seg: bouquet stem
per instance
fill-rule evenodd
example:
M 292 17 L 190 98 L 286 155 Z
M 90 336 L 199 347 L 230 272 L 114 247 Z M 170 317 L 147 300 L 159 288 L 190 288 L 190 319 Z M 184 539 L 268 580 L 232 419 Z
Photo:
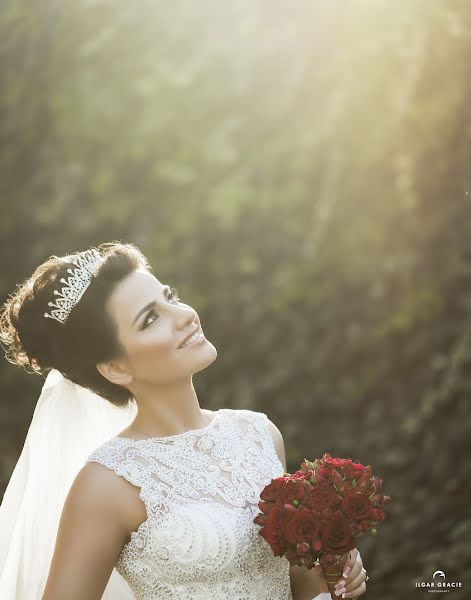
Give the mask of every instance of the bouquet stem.
M 335 585 L 339 580 L 342 576 L 344 566 L 349 557 L 349 553 L 344 553 L 334 565 L 323 566 L 324 574 L 328 587 L 330 593 L 333 600 L 338 600 L 339 597 L 335 595 Z

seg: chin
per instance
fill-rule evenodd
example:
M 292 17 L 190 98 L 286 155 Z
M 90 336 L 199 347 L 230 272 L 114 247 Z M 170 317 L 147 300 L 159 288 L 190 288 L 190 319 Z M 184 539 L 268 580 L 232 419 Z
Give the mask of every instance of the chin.
M 213 344 L 206 340 L 206 344 L 209 348 L 206 348 L 206 352 L 201 352 L 202 356 L 201 356 L 199 361 L 194 361 L 197 362 L 193 372 L 196 373 L 201 371 L 208 367 L 216 360 L 217 356 L 217 351 Z

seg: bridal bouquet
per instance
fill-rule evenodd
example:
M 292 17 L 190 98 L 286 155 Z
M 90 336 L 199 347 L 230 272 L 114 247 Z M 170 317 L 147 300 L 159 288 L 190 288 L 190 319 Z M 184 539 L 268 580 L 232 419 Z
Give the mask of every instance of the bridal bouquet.
M 341 571 L 350 551 L 356 546 L 356 539 L 369 532 L 376 534 L 378 525 L 385 517 L 383 506 L 390 502 L 391 498 L 381 493 L 382 479 L 372 476 L 372 467 L 353 462 L 349 459 L 333 458 L 326 452 L 322 458 L 311 461 L 304 459 L 300 469 L 292 475 L 288 473 L 271 481 L 262 491 L 258 505 L 261 511 L 252 521 L 262 527 L 258 532 L 269 544 L 275 556 L 286 556 L 292 566 L 296 564 L 311 569 L 316 563 L 323 566 L 325 575 L 338 575 L 332 571 Z

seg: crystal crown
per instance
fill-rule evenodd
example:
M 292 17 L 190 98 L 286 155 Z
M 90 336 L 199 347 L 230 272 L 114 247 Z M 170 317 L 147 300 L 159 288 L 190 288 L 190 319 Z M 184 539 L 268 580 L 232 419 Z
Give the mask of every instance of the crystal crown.
M 102 261 L 102 257 L 97 250 L 91 249 L 76 255 L 72 255 L 64 257 L 68 262 L 73 263 L 77 268 L 66 270 L 71 276 L 66 279 L 62 278 L 59 281 L 65 284 L 60 291 L 54 289 L 54 294 L 58 296 L 55 304 L 49 301 L 48 306 L 57 307 L 49 313 L 44 313 L 45 317 L 52 318 L 63 324 L 67 321 L 68 316 L 73 308 L 79 301 L 90 284 L 92 277 L 97 271 Z

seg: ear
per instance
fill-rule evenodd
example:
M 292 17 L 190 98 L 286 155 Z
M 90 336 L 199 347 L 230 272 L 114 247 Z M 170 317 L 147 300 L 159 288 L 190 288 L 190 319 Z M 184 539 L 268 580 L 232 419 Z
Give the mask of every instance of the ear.
M 100 374 L 111 382 L 120 385 L 128 385 L 133 381 L 133 376 L 127 367 L 118 360 L 113 360 L 95 364 Z

